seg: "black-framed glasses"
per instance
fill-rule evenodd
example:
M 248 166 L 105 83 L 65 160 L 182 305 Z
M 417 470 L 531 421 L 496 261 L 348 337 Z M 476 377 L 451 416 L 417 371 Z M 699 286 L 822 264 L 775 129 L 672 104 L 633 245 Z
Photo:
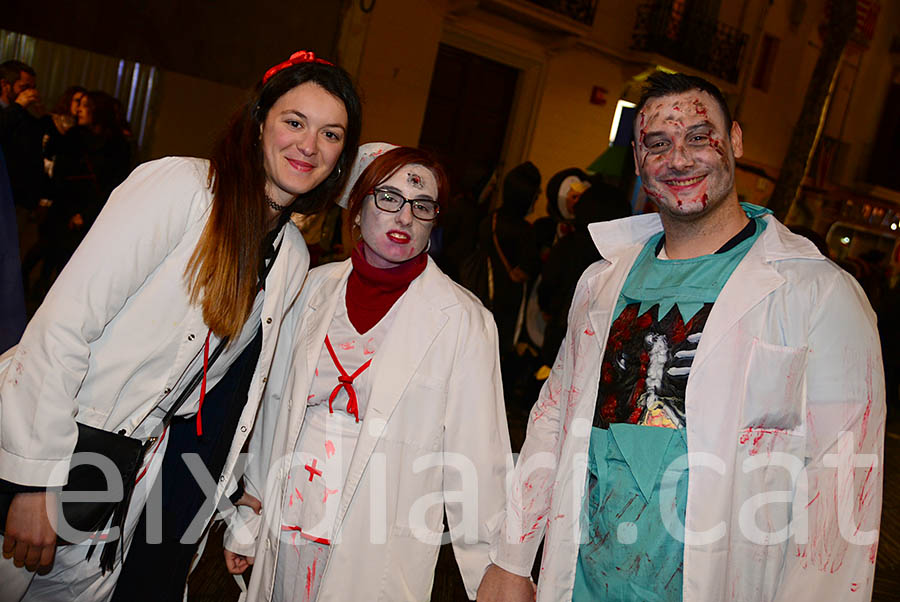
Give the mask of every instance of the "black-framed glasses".
M 439 203 L 435 201 L 424 199 L 408 199 L 401 195 L 393 191 L 375 188 L 369 193 L 373 196 L 376 207 L 383 211 L 393 213 L 400 212 L 406 203 L 410 204 L 413 216 L 422 221 L 433 221 L 438 215 L 440 211 Z

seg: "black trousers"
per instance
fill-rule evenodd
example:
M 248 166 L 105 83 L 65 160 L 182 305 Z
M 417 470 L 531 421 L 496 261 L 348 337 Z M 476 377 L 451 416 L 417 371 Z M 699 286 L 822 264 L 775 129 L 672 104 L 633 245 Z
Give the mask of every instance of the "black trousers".
M 146 507 L 142 512 L 113 596 L 113 602 L 129 602 L 144 600 L 181 602 L 192 560 L 198 548 L 202 529 L 191 529 L 197 534 L 184 544 L 180 542 L 206 500 L 206 495 L 190 471 L 182 454 L 198 454 L 209 474 L 217 481 L 222 472 L 240 416 L 246 403 L 249 386 L 261 350 L 262 332 L 260 326 L 255 337 L 229 368 L 225 375 L 207 394 L 202 409 L 203 436 L 197 436 L 195 418 L 175 417 L 166 433 L 169 438 L 159 478 L 154 486 L 162 488 L 162 543 L 148 543 L 147 531 L 148 513 Z M 205 526 L 213 512 L 209 512 L 200 523 Z

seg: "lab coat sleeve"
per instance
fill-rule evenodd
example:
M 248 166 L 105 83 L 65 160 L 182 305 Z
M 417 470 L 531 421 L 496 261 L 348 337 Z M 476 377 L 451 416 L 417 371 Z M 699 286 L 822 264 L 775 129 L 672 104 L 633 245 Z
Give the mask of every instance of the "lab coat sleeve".
M 569 330 L 561 345 L 549 377 L 545 382 L 529 416 L 524 444 L 516 463 L 514 474 L 508 487 L 506 516 L 501 526 L 500 534 L 491 552 L 491 562 L 510 572 L 523 576 L 530 576 L 538 548 L 544 534 L 550 512 L 553 489 L 558 479 L 561 422 L 566 403 L 563 399 L 564 384 L 570 381 L 574 363 L 572 324 L 578 321 L 573 316 L 586 314 L 590 292 L 582 275 L 569 311 Z
M 224 548 L 241 555 L 255 557 L 256 546 L 263 520 L 262 516 L 255 513 L 249 506 L 235 506 L 233 511 L 229 512 L 222 517 L 227 525 L 223 540 Z M 265 483 L 266 474 L 260 472 L 260 463 L 253 460 L 260 457 L 260 449 L 264 442 L 261 429 L 254 429 L 248 444 L 248 462 L 246 471 L 243 477 L 244 491 L 265 503 L 264 496 L 261 490 L 260 482 Z
M 285 316 L 279 333 L 272 365 L 257 417 L 247 445 L 246 466 L 242 476 L 245 492 L 260 500 L 262 504 L 262 511 L 259 516 L 246 506 L 237 506 L 235 511 L 223 517 L 228 525 L 224 537 L 224 547 L 233 552 L 247 556 L 253 556 L 264 524 L 271 522 L 280 514 L 279 502 L 280 482 L 277 474 L 283 459 L 275 456 L 286 450 L 275 449 L 276 442 L 282 442 L 290 417 L 290 406 L 287 402 L 294 383 L 294 361 L 303 361 L 303 355 L 298 353 L 298 347 L 301 351 L 306 340 L 297 329 L 300 318 L 300 314 L 306 306 L 306 297 L 301 293 Z
M 0 376 L 0 478 L 20 484 L 38 486 L 56 486 L 65 484 L 72 452 L 77 438 L 75 418 L 77 411 L 76 396 L 87 373 L 91 343 L 99 338 L 106 326 L 183 237 L 192 220 L 193 197 L 203 193 L 204 174 L 199 174 L 198 162 L 179 158 L 168 158 L 141 165 L 114 191 L 94 224 L 58 278 L 27 328 L 7 368 Z
M 460 330 L 457 342 L 457 350 L 449 383 L 444 438 L 444 493 L 446 513 L 454 548 L 454 552 L 469 598 L 474 600 L 483 575 L 490 563 L 489 551 L 501 521 L 505 502 L 505 475 L 512 462 L 499 362 L 497 330 L 491 315 L 479 305 L 468 312 L 469 324 Z
M 777 591 L 778 601 L 842 599 L 851 600 L 870 600 L 872 593 L 882 497 L 885 400 L 883 368 L 875 316 L 862 290 L 848 274 L 836 270 L 830 287 L 815 306 L 811 317 L 806 378 L 807 446 L 805 479 L 800 480 L 794 505 L 794 526 L 808 526 L 808 533 L 794 531 L 796 543 L 788 550 L 783 580 Z

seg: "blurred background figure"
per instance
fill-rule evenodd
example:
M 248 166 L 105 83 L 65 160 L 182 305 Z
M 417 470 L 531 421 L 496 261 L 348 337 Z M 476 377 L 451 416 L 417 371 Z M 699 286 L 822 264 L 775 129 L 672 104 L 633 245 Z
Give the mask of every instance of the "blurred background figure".
M 543 268 L 538 300 L 546 322 L 541 355 L 544 365 L 552 366 L 560 345 L 565 336 L 568 313 L 578 279 L 588 266 L 601 258 L 588 230 L 588 224 L 619 219 L 632 215 L 626 191 L 608 184 L 600 178 L 595 178 L 571 206 L 574 231 L 558 240 L 551 250 Z
M 40 228 L 40 238 L 24 257 L 22 269 L 28 303 L 38 305 L 56 276 L 62 269 L 90 227 L 112 190 L 125 179 L 131 167 L 130 148 L 123 134 L 113 98 L 104 92 L 94 91 L 81 95 L 76 114 L 76 125 L 67 130 L 54 145 L 54 154 L 50 193 L 51 204 Z M 37 282 L 31 286 L 31 273 L 40 261 L 44 261 Z
M 531 224 L 525 220 L 541 190 L 541 176 L 537 167 L 531 162 L 525 162 L 510 170 L 503 180 L 502 193 L 502 204 L 499 209 L 483 219 L 480 224 L 478 234 L 478 245 L 490 255 L 493 274 L 493 302 L 492 309 L 498 329 L 501 359 L 512 352 L 523 324 L 525 302 L 527 298 L 528 284 L 539 272 L 540 263 L 537 245 Z
M 42 190 L 43 172 L 41 123 L 32 113 L 40 112 L 40 98 L 36 85 L 36 72 L 28 65 L 14 59 L 0 63 L 0 145 L 5 157 L 16 210 L 17 221 L 21 226 L 30 211 L 36 206 Z
M 82 99 L 86 96 L 87 90 L 81 86 L 73 85 L 66 89 L 60 97 L 53 110 L 41 119 L 43 132 L 42 145 L 44 164 L 44 172 L 48 178 L 52 178 L 53 167 L 56 154 L 61 139 L 77 122 L 78 112 L 80 108 Z
M 25 312 L 24 297 L 19 262 L 18 236 L 16 226 L 14 204 L 2 150 L 0 150 L 0 354 L 18 343 L 25 326 Z

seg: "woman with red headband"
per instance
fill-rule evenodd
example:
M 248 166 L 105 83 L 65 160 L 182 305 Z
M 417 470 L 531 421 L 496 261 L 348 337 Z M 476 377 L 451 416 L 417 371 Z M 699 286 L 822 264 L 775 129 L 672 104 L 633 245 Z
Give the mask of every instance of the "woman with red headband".
M 235 114 L 215 146 L 211 160 L 170 157 L 141 165 L 116 189 L 15 347 L 0 361 L 0 493 L 13 494 L 6 519 L 0 574 L 2 600 L 85 601 L 108 600 L 120 573 L 123 548 L 127 550 L 133 534 L 165 541 L 156 554 L 179 556 L 165 542 L 174 529 L 194 538 L 203 530 L 230 477 L 253 422 L 266 382 L 290 363 L 290 345 L 275 346 L 284 318 L 301 288 L 309 262 L 301 234 L 289 221 L 291 211 L 315 212 L 334 200 L 345 182 L 356 152 L 360 130 L 360 102 L 345 71 L 304 51 L 268 71 L 249 101 Z M 84 425 L 155 443 L 145 455 L 121 527 L 94 534 L 88 545 L 56 547 L 57 488 L 65 484 L 77 438 Z M 162 586 L 174 583 L 174 596 L 181 600 L 183 560 L 175 572 L 153 571 L 153 600 L 169 599 Z M 179 400 L 184 401 L 167 429 L 162 428 L 162 415 Z M 173 467 L 185 452 L 200 463 Z M 149 489 L 161 479 L 163 507 Z M 181 519 L 190 514 L 197 529 L 193 535 Z M 167 485 L 167 481 L 193 484 L 188 491 Z M 177 518 L 161 525 L 159 516 Z M 149 526 L 136 533 L 138 520 Z M 166 455 L 164 478 L 158 479 Z M 167 445 L 179 453 L 166 454 Z
M 486 568 L 491 535 L 503 510 L 504 476 L 510 449 L 498 361 L 497 332 L 491 315 L 471 294 L 444 275 L 427 254 L 430 233 L 449 195 L 444 169 L 425 151 L 376 143 L 360 147 L 349 197 L 349 217 L 361 240 L 348 261 L 312 269 L 295 307 L 293 373 L 282 390 L 269 389 L 249 449 L 246 488 L 263 500 L 261 517 L 242 506 L 226 537 L 226 563 L 231 573 L 242 573 L 254 557 L 248 600 L 428 600 L 430 595 L 445 513 L 455 554 L 469 597 L 473 598 Z

